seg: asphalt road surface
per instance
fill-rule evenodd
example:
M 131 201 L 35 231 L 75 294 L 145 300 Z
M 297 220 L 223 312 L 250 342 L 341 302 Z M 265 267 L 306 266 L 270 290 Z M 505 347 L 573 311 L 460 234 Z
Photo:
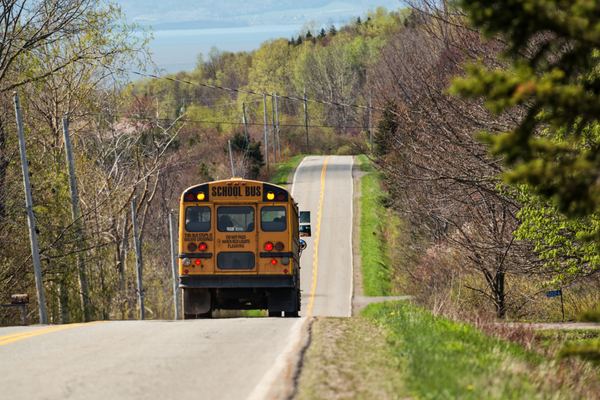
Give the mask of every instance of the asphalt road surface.
M 304 318 L 236 318 L 230 319 L 171 321 L 113 321 L 81 324 L 0 328 L 0 400 L 22 399 L 233 399 L 260 398 L 272 382 L 268 379 L 300 330 Z M 302 315 L 350 316 L 352 277 L 351 239 L 352 225 L 352 157 L 307 157 L 297 169 L 292 194 L 303 211 L 311 211 L 312 237 L 307 240 L 308 246 L 301 258 Z
M 311 211 L 312 236 L 305 239 L 308 245 L 301 258 L 302 315 L 311 316 L 332 316 L 347 317 L 351 316 L 352 274 L 352 253 L 351 249 L 353 184 L 351 175 L 353 158 L 346 156 L 315 156 L 305 158 L 297 170 L 293 182 L 292 195 L 299 204 L 301 211 Z

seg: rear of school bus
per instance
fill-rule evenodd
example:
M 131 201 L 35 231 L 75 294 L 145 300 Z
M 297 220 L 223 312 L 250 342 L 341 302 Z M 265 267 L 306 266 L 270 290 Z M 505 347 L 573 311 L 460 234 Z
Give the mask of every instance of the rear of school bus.
M 300 309 L 300 242 L 298 206 L 284 188 L 263 182 L 232 178 L 233 179 L 207 183 L 188 188 L 183 192 L 180 202 L 179 270 L 183 299 L 184 319 L 210 317 L 213 310 L 222 309 L 267 309 L 270 316 L 297 316 Z

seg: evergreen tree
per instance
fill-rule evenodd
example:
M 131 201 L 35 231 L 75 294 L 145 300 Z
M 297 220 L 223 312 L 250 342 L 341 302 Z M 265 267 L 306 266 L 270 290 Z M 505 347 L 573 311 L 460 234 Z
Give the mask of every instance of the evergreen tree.
M 334 25 L 335 24 L 332 24 L 329 29 L 329 32 L 328 33 L 333 36 L 335 36 L 337 34 L 337 30 Z
M 319 36 L 320 39 L 324 38 L 326 36 L 326 32 L 325 32 L 324 28 L 322 28 L 318 36 Z
M 311 30 L 308 30 L 305 37 L 306 37 L 306 38 L 308 41 L 311 37 L 312 39 L 312 35 L 310 31 Z
M 379 121 L 373 138 L 374 146 L 373 152 L 375 156 L 380 157 L 386 155 L 388 152 L 388 147 L 391 143 L 391 141 L 397 132 L 399 127 L 395 113 L 397 110 L 397 105 L 392 101 L 386 104 L 381 120 Z
M 246 174 L 246 179 L 255 179 L 259 176 L 260 168 L 265 165 L 264 156 L 261 149 L 262 143 L 251 139 L 250 143 L 247 143 L 244 135 L 238 132 L 236 132 L 231 140 L 231 145 L 232 151 L 242 152 L 246 151 L 249 164 L 249 168 Z M 229 148 L 225 148 L 224 151 L 227 152 Z
M 296 45 L 301 45 L 303 42 L 302 38 L 303 37 L 299 36 L 296 42 Z
M 511 62 L 506 70 L 486 69 L 480 62 L 466 66 L 470 77 L 454 81 L 453 92 L 472 97 L 486 96 L 486 106 L 497 114 L 511 107 L 527 105 L 527 113 L 516 128 L 499 135 L 488 133 L 482 134 L 482 139 L 491 144 L 494 155 L 503 156 L 507 165 L 514 168 L 503 176 L 508 182 L 529 184 L 540 194 L 554 201 L 560 211 L 571 216 L 583 216 L 600 210 L 600 141 L 598 120 L 600 116 L 600 76 L 596 71 L 600 58 L 600 2 L 581 0 L 564 1 L 530 0 L 461 0 L 461 7 L 468 12 L 473 24 L 481 29 L 484 35 L 491 37 L 504 36 L 507 46 L 505 55 Z
M 548 208 L 525 203 L 523 226 L 519 231 L 525 237 L 549 244 L 541 251 L 548 250 L 551 255 L 572 245 L 561 245 L 560 240 L 569 228 L 574 228 L 574 242 L 585 240 L 583 245 L 574 244 L 575 250 L 591 244 L 592 251 L 585 251 L 581 262 L 592 264 L 592 270 L 597 268 L 600 251 L 600 226 L 597 222 L 600 208 L 600 75 L 597 70 L 600 59 L 600 2 L 584 0 L 461 0 L 458 5 L 466 11 L 472 22 L 487 37 L 502 37 L 506 47 L 504 58 L 510 63 L 504 70 L 493 68 L 488 69 L 480 62 L 467 65 L 468 78 L 454 80 L 452 91 L 467 97 L 485 96 L 487 108 L 499 114 L 512 107 L 519 106 L 525 108 L 525 114 L 516 127 L 500 134 L 485 132 L 480 137 L 492 146 L 492 154 L 502 157 L 511 170 L 503 174 L 503 178 L 520 189 L 527 186 L 550 201 Z M 570 346 L 561 352 L 561 357 L 574 355 L 592 360 L 600 359 L 599 347 Z M 543 211 L 553 208 L 571 218 L 571 221 L 552 223 Z M 600 309 L 589 314 L 600 320 Z M 566 270 L 566 274 L 575 275 L 579 271 Z M 543 228 L 559 228 L 549 232 Z M 530 225 L 536 229 L 527 233 Z M 584 225 L 576 226 L 582 220 Z
M 359 26 L 362 24 L 361 19 L 360 17 L 357 17 L 356 21 L 356 25 Z

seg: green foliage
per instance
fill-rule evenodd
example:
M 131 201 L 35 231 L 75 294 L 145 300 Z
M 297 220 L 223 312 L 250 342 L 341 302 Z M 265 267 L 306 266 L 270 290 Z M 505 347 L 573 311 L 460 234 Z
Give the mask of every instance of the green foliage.
M 500 113 L 514 106 L 526 106 L 526 114 L 516 128 L 499 135 L 486 132 L 481 138 L 492 146 L 493 154 L 504 157 L 506 164 L 514 168 L 503 176 L 507 182 L 530 184 L 535 191 L 554 201 L 559 211 L 572 216 L 580 216 L 600 211 L 600 182 L 597 178 L 600 168 L 600 151 L 597 140 L 598 120 L 600 113 L 600 76 L 597 72 L 600 41 L 600 26 L 595 22 L 600 16 L 600 2 L 580 0 L 570 1 L 526 0 L 493 1 L 463 0 L 458 3 L 468 13 L 472 23 L 490 37 L 503 36 L 506 42 L 505 58 L 507 66 L 503 69 L 487 68 L 480 62 L 467 66 L 469 78 L 455 80 L 452 92 L 471 97 L 485 96 L 487 105 L 493 112 Z
M 249 165 L 249 169 L 247 173 L 247 179 L 255 179 L 258 177 L 261 167 L 265 165 L 263 153 L 261 149 L 262 142 L 257 142 L 253 139 L 248 143 L 242 133 L 236 132 L 231 142 L 232 151 L 245 152 Z M 223 149 L 227 152 L 227 148 Z
M 380 186 L 378 173 L 374 171 L 363 177 L 361 181 L 360 216 L 360 241 L 361 269 L 363 277 L 363 287 L 365 296 L 386 296 L 391 294 L 390 269 L 384 242 L 381 236 L 382 228 L 382 221 L 384 221 L 385 209 L 381 203 L 384 194 Z M 362 167 L 370 163 L 365 156 L 358 156 Z
M 375 324 L 388 332 L 388 343 L 393 350 L 407 386 L 416 398 L 431 399 L 513 399 L 582 398 L 563 382 L 559 385 L 552 385 L 548 375 L 543 375 L 542 371 L 549 371 L 551 364 L 535 354 L 531 353 L 516 345 L 508 343 L 500 339 L 489 337 L 468 324 L 453 321 L 434 315 L 428 311 L 405 302 L 371 304 L 361 313 L 361 317 L 370 319 Z
M 593 363 L 599 365 L 600 363 L 600 340 L 596 340 L 592 341 L 587 341 L 583 343 L 573 344 L 566 346 L 559 352 L 558 356 L 559 358 L 574 357 L 574 356 Z
M 522 206 L 517 216 L 522 222 L 514 234 L 518 240 L 531 240 L 535 245 L 535 249 L 545 261 L 545 266 L 550 267 L 553 272 L 553 279 L 545 284 L 559 286 L 568 284 L 575 278 L 589 274 L 600 266 L 600 256 L 598 252 L 598 242 L 588 240 L 600 227 L 600 217 L 594 213 L 586 217 L 568 218 L 559 212 L 558 208 L 552 203 L 534 194 L 529 185 L 521 185 L 516 192 L 508 195 L 514 197 Z
M 583 322 L 591 322 L 600 323 L 600 306 L 598 306 L 595 310 L 591 310 L 583 312 L 579 317 L 579 320 Z

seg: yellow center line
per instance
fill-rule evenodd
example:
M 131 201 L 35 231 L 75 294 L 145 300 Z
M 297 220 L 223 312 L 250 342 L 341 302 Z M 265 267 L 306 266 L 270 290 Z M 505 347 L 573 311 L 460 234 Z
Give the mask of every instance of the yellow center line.
M 9 335 L 0 337 L 0 346 L 23 339 L 43 334 L 57 331 L 80 326 L 87 325 L 94 323 L 100 323 L 106 321 L 97 321 L 89 323 L 82 323 L 63 325 L 49 327 L 31 331 L 23 332 L 16 334 Z
M 317 225 L 315 234 L 314 247 L 314 256 L 312 284 L 309 303 L 308 303 L 306 315 L 311 317 L 317 283 L 318 261 L 318 246 L 320 234 L 321 221 L 322 207 L 324 195 L 325 187 L 325 174 L 327 165 L 330 157 L 327 156 L 322 169 L 321 176 L 321 188 L 318 212 L 317 215 Z

